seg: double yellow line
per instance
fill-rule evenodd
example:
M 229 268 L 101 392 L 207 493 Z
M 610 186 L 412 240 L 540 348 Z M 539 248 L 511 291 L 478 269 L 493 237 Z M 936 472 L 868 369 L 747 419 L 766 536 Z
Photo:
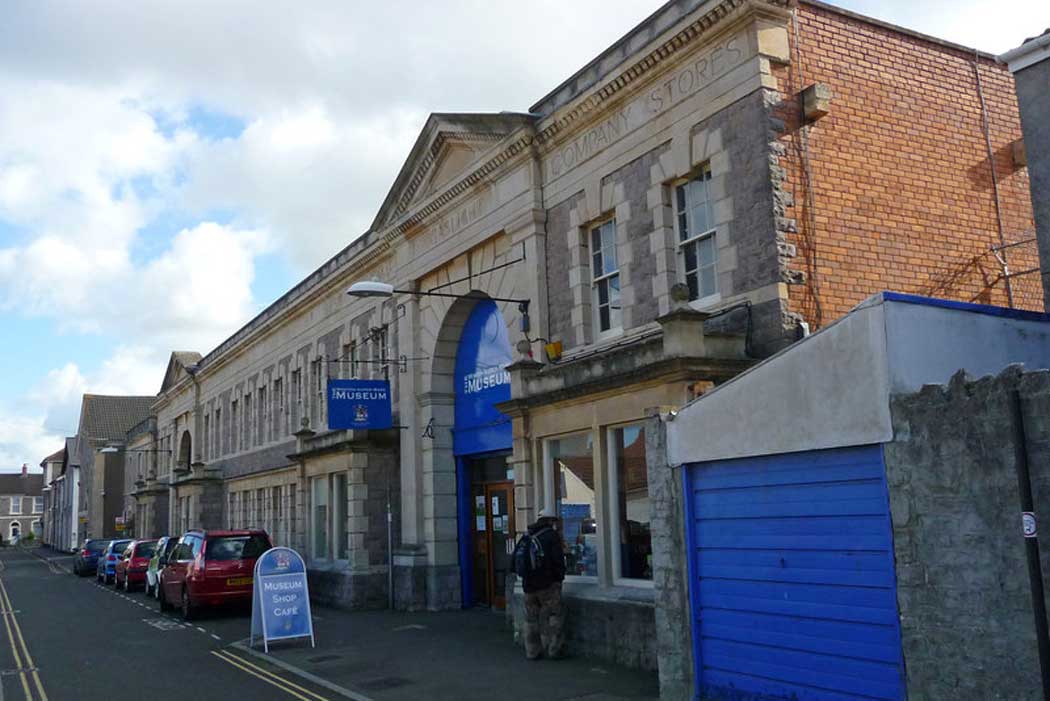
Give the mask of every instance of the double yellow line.
M 329 699 L 268 671 L 261 667 L 252 663 L 245 659 L 226 650 L 214 650 L 210 653 L 227 663 L 280 689 L 300 701 L 330 701 Z
M 4 619 L 4 623 L 26 701 L 48 701 L 48 697 L 44 690 L 41 680 L 26 643 L 14 612 L 14 608 L 2 579 L 0 579 L 0 616 Z M 30 676 L 37 693 L 35 697 L 28 680 Z

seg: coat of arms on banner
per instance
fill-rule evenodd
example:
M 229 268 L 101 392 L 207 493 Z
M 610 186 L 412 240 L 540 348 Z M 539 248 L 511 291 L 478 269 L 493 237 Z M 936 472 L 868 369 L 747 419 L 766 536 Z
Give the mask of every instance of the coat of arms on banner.
M 355 423 L 367 423 L 368 419 L 368 407 L 362 404 L 354 405 L 354 419 Z

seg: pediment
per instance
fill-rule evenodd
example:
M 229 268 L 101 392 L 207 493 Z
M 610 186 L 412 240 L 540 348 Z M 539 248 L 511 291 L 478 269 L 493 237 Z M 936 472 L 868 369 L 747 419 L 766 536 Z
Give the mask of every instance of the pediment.
M 534 119 L 531 115 L 508 113 L 482 114 L 459 114 L 435 113 L 430 116 L 383 203 L 372 225 L 372 230 L 377 231 L 397 221 L 402 215 L 466 177 L 481 163 L 500 142 Z
M 187 367 L 194 366 L 201 358 L 201 354 L 194 352 L 176 351 L 171 354 L 161 387 L 160 394 L 164 393 L 171 387 L 175 385 L 185 377 L 189 375 Z

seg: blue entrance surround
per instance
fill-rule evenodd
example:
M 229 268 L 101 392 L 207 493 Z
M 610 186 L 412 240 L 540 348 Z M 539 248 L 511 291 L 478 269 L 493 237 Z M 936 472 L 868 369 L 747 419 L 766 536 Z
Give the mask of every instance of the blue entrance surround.
M 683 472 L 696 698 L 730 698 L 741 701 L 789 698 L 800 701 L 901 700 L 906 696 L 897 601 L 893 545 L 882 446 L 873 445 L 687 464 Z
M 474 605 L 471 531 L 473 512 L 469 458 L 508 451 L 512 448 L 512 428 L 510 419 L 495 409 L 494 404 L 511 399 L 510 376 L 506 369 L 513 359 L 506 325 L 496 304 L 488 299 L 478 302 L 468 317 L 458 344 L 454 375 L 455 392 L 453 446 L 457 469 L 458 532 L 462 603 L 465 609 Z

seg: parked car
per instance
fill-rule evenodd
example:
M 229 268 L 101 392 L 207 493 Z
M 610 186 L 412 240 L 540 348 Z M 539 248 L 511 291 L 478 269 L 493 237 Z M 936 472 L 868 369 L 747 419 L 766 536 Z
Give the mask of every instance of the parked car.
M 272 547 L 268 534 L 261 530 L 238 530 L 204 531 L 189 531 L 182 536 L 160 574 L 159 606 L 163 612 L 176 605 L 188 621 L 202 608 L 230 604 L 247 603 L 251 601 L 254 566 L 257 558 Z
M 157 546 L 157 540 L 133 540 L 127 546 L 116 564 L 114 577 L 116 587 L 123 587 L 126 593 L 144 584 L 146 579 L 146 571 Z
M 97 580 L 101 583 L 108 584 L 112 582 L 115 576 L 115 567 L 127 545 L 131 541 L 128 539 L 122 539 L 120 540 L 111 540 L 97 560 L 96 575 Z
M 146 573 L 145 592 L 147 596 L 153 596 L 159 598 L 159 587 L 157 586 L 160 572 L 166 564 L 171 553 L 180 540 L 175 536 L 163 536 L 158 541 L 154 553 L 149 562 Z
M 80 576 L 86 576 L 97 571 L 98 558 L 108 545 L 111 540 L 105 539 L 86 539 L 75 555 L 73 563 L 73 574 Z

